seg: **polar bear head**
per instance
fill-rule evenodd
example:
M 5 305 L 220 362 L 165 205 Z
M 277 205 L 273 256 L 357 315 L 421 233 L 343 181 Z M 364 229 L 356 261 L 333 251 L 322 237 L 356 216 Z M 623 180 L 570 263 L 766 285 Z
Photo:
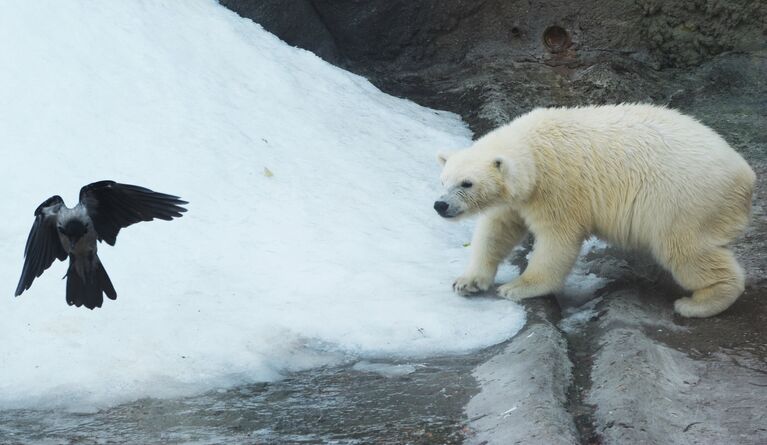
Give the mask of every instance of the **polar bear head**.
M 516 202 L 528 199 L 534 185 L 535 171 L 534 165 L 526 159 L 519 160 L 513 153 L 499 153 L 496 151 L 472 147 L 467 149 L 443 151 L 438 154 L 437 159 L 443 167 L 441 181 L 446 191 L 434 204 L 434 209 L 444 218 L 458 218 L 475 214 L 495 207 L 512 205 Z

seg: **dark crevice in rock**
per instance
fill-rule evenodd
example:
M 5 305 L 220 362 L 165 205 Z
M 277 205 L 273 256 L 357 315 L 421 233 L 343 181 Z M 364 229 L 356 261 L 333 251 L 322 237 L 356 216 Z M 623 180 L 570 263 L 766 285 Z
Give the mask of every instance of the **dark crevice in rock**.
M 593 329 L 590 324 L 582 330 L 572 333 L 563 333 L 567 341 L 569 358 L 573 365 L 572 378 L 567 395 L 568 399 L 566 408 L 572 416 L 580 438 L 580 443 L 584 445 L 596 445 L 604 443 L 601 434 L 596 425 L 595 414 L 596 407 L 586 401 L 587 396 L 592 384 L 591 373 L 595 351 L 595 346 Z

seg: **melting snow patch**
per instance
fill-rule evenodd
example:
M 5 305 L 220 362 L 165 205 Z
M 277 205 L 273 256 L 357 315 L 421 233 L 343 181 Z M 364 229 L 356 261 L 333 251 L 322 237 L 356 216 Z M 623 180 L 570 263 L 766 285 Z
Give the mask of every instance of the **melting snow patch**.
M 565 285 L 562 293 L 569 298 L 580 301 L 589 298 L 593 298 L 595 292 L 606 285 L 608 281 L 590 271 L 591 267 L 590 262 L 585 258 L 589 253 L 602 251 L 608 246 L 605 242 L 595 237 L 591 237 L 584 242 L 581 248 L 580 255 L 576 263 L 565 282 Z
M 567 309 L 564 314 L 566 316 L 560 321 L 558 325 L 561 330 L 567 333 L 573 333 L 581 328 L 598 315 L 598 313 L 595 308 L 598 303 L 603 299 L 599 298 L 596 298 L 589 301 L 580 307 Z

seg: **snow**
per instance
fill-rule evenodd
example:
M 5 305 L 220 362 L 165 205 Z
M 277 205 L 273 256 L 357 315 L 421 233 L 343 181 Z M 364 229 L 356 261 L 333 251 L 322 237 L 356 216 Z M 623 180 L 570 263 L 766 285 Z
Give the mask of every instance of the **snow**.
M 211 0 L 160 2 L 82 1 L 52 2 L 6 1 L 0 19 L 0 50 L 6 62 L 0 73 L 0 184 L 5 192 L 0 229 L 0 287 L 8 292 L 0 301 L 0 408 L 58 407 L 86 411 L 141 397 L 173 397 L 250 382 L 272 381 L 291 371 L 362 360 L 464 352 L 498 343 L 514 335 L 524 323 L 524 310 L 512 302 L 489 298 L 464 299 L 451 293 L 451 283 L 467 262 L 469 226 L 446 223 L 430 207 L 439 190 L 436 150 L 469 145 L 471 135 L 459 118 L 383 94 L 364 79 L 327 64 L 308 52 L 289 47 L 252 22 L 239 17 Z M 65 306 L 63 280 L 66 264 L 57 262 L 19 298 L 11 298 L 20 274 L 24 244 L 38 203 L 58 193 L 72 206 L 82 185 L 104 179 L 137 184 L 189 200 L 189 211 L 181 220 L 138 224 L 120 232 L 115 248 L 102 244 L 99 253 L 119 295 L 94 312 Z

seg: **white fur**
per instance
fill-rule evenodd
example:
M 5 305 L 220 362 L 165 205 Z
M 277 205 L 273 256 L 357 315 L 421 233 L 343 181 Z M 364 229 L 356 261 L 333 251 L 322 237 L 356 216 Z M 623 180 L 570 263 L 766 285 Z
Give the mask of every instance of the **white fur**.
M 672 274 L 679 284 L 693 292 L 692 296 L 675 301 L 675 310 L 685 317 L 709 317 L 727 309 L 744 290 L 744 273 L 727 246 L 748 224 L 755 175 L 744 159 L 710 128 L 676 111 L 657 106 L 626 104 L 592 107 L 537 109 L 480 138 L 469 149 L 439 154 L 444 167 L 441 179 L 448 192 L 439 199 L 450 204 L 449 216 L 458 217 L 480 213 L 468 269 L 453 285 L 457 292 L 466 293 L 487 290 L 492 284 L 499 264 L 529 229 L 535 236 L 535 247 L 527 269 L 519 278 L 498 288 L 499 295 L 516 300 L 548 294 L 560 290 L 578 255 L 582 240 L 593 234 L 621 247 L 647 250 Z M 471 189 L 459 185 L 471 180 Z

